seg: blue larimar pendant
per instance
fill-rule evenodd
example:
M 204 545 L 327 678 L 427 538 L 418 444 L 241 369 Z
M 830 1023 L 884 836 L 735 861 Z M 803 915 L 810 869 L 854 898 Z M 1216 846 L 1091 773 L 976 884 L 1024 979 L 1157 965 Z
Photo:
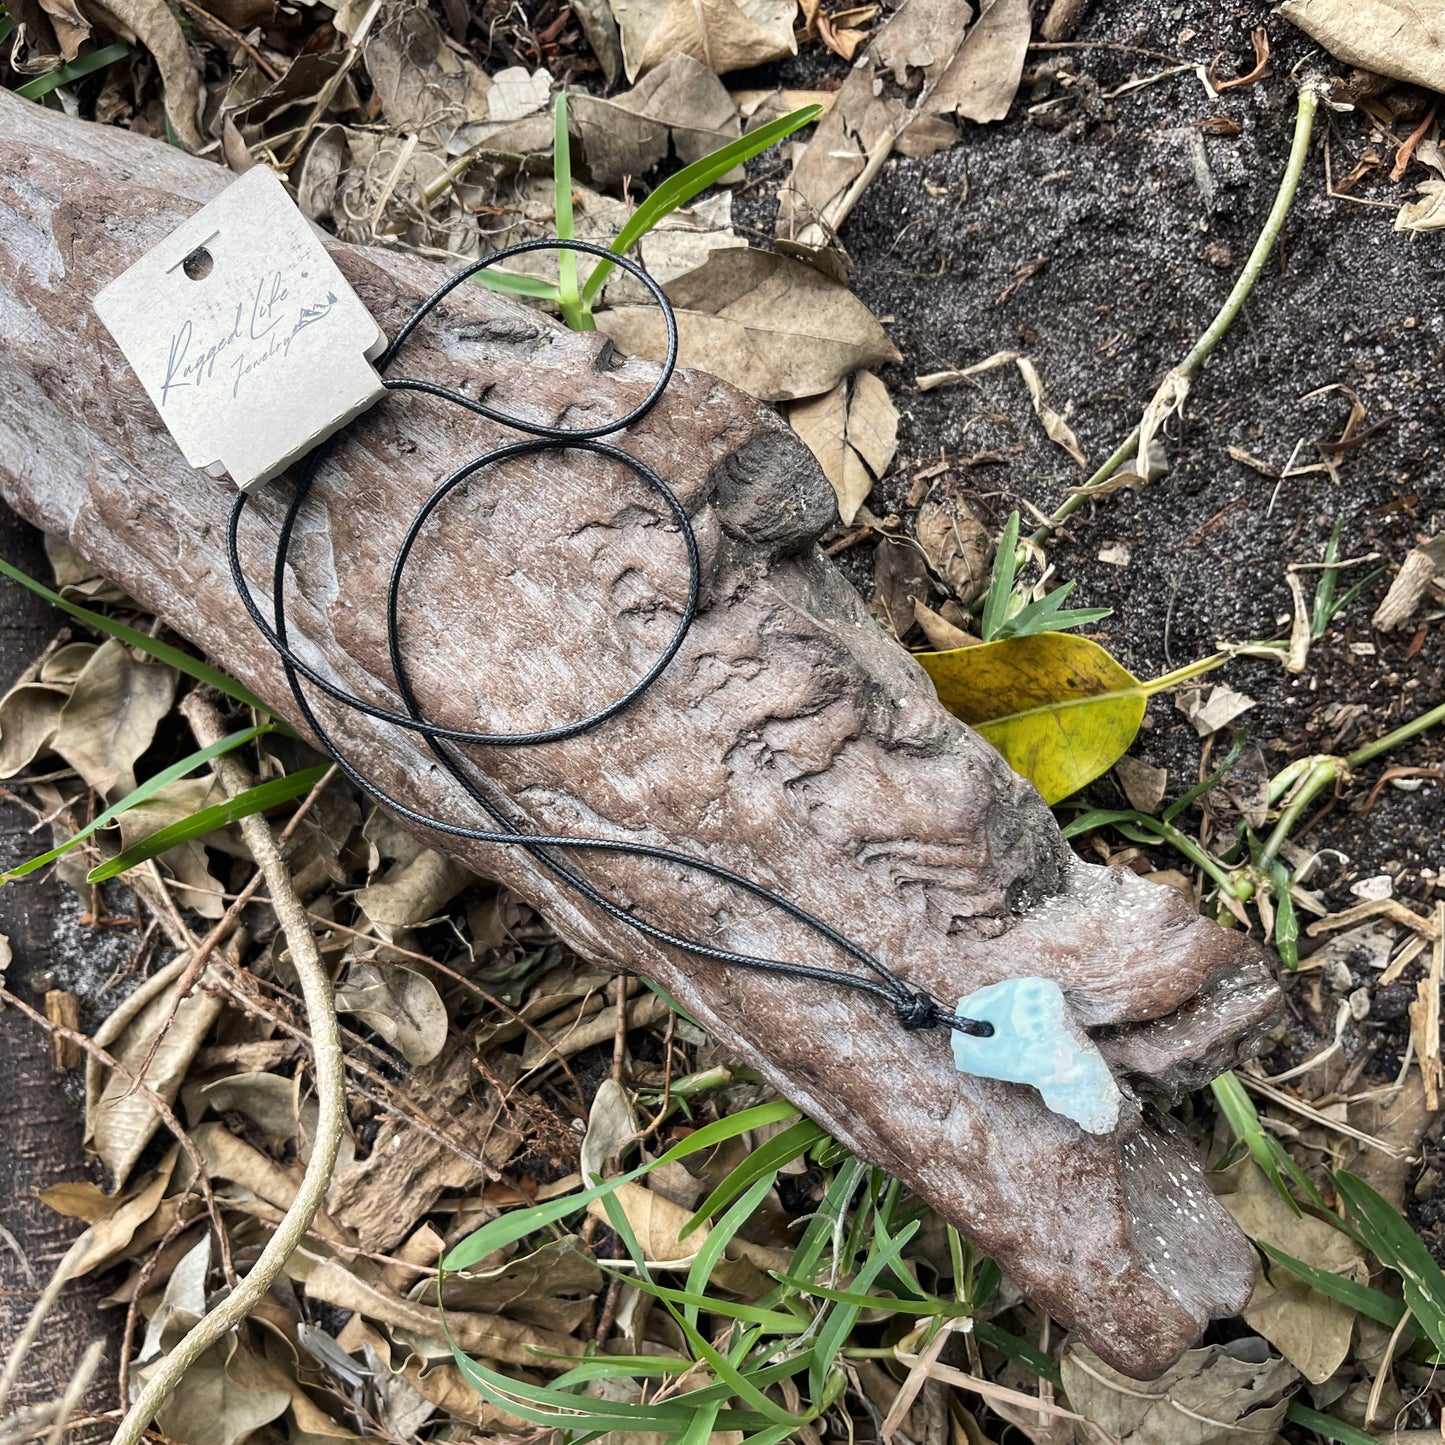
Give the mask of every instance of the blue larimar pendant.
M 1097 1134 L 1110 1133 L 1117 1122 L 1122 1094 L 1098 1048 L 1066 1022 L 1066 1007 L 1061 989 L 1054 981 L 1040 977 L 1008 979 L 979 990 L 959 1001 L 957 1015 L 993 1024 L 991 1037 L 972 1036 L 955 1029 L 952 1035 L 955 1062 L 958 1070 L 980 1076 L 1029 1085 L 1038 1090 L 1049 1109 L 1078 1123 L 1084 1130 Z

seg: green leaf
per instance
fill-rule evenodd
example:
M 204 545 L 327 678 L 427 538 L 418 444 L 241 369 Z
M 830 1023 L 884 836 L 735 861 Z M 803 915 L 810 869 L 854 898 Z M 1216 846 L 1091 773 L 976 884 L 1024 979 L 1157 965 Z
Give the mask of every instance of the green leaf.
M 1286 1413 L 1287 1420 L 1341 1445 L 1379 1445 L 1378 1439 L 1365 1431 L 1329 1415 L 1311 1409 L 1297 1402 L 1291 1402 Z
M 76 58 L 68 63 L 41 75 L 15 88 L 15 94 L 24 99 L 37 101 L 57 88 L 73 82 L 125 58 L 130 53 L 127 44 L 117 42 Z
M 705 1294 L 712 1272 L 724 1251 L 742 1225 L 750 1220 L 775 1182 L 776 1170 L 760 1177 L 728 1210 L 709 1232 L 699 1249 L 686 1278 L 685 1289 L 696 1296 Z M 699 1306 L 687 1305 L 684 1310 L 687 1321 L 694 1329 L 698 1326 Z
M 1300 1260 L 1257 1238 L 1254 1243 L 1270 1260 L 1297 1275 L 1317 1291 L 1345 1305 L 1349 1308 L 1391 1329 L 1397 1326 L 1407 1310 L 1404 1304 L 1379 1290 Z M 1406 1332 L 1418 1337 L 1421 1332 L 1413 1327 L 1406 1325 Z
M 1270 864 L 1270 873 L 1275 910 L 1275 948 L 1285 968 L 1292 972 L 1298 968 L 1299 958 L 1298 947 L 1299 925 L 1290 891 L 1290 874 L 1288 869 L 1277 860 Z
M 1286 1183 L 1286 1175 L 1325 1215 L 1329 1213 L 1317 1188 L 1275 1137 L 1265 1132 L 1253 1103 L 1234 1072 L 1227 1072 L 1212 1081 L 1211 1089 L 1233 1133 L 1248 1150 L 1258 1165 L 1297 1216 L 1303 1213 Z
M 188 840 L 204 836 L 241 819 L 304 796 L 326 775 L 332 765 L 323 764 L 259 784 L 221 803 L 205 809 L 155 832 L 88 873 L 87 882 L 96 883 L 113 877 Z
M 779 1282 L 807 1294 L 833 1302 L 852 1305 L 862 1309 L 878 1309 L 893 1313 L 943 1318 L 959 1317 L 970 1313 L 967 1307 L 932 1297 L 919 1300 L 901 1299 L 892 1295 L 868 1294 L 817 1285 L 785 1273 L 771 1272 Z
M 148 779 L 119 801 L 108 808 L 62 844 L 1 874 L 0 885 L 20 879 L 64 855 L 97 830 L 108 825 L 126 811 L 151 797 L 167 784 L 183 777 L 213 758 L 232 751 L 259 736 L 272 732 L 275 725 L 263 724 L 234 732 L 212 744 L 198 750 Z
M 498 293 L 520 295 L 546 300 L 555 303 L 560 302 L 560 294 L 556 285 L 540 278 L 492 269 L 476 272 L 473 279 L 478 283 Z
M 931 677 L 943 705 L 973 727 L 1004 756 L 1012 768 L 1033 782 L 1047 802 L 1054 805 L 1103 773 L 1125 753 L 1138 732 L 1150 695 L 1223 661 L 1213 657 L 1146 683 L 1138 679 L 1095 642 L 1055 632 L 1044 632 L 945 651 L 914 655 Z
M 664 181 L 642 202 L 624 225 L 610 248 L 616 254 L 625 255 L 666 216 L 685 205 L 701 192 L 731 170 L 817 119 L 822 112 L 821 105 L 808 105 L 767 124 L 689 165 Z M 600 294 L 613 267 L 611 261 L 601 260 L 591 273 L 582 293 L 582 304 L 590 309 Z
M 980 1344 L 990 1347 L 1062 1389 L 1062 1377 L 1058 1366 L 1051 1357 L 1028 1342 L 987 1321 L 975 1320 L 972 1331 Z
M 442 1274 L 462 1270 L 534 1232 L 584 1209 L 593 1199 L 601 1199 L 625 1183 L 635 1181 L 653 1168 L 682 1159 L 743 1133 L 797 1115 L 797 1108 L 781 1100 L 775 1100 L 724 1118 L 695 1131 L 662 1156 L 602 1184 L 541 1204 L 503 1214 L 455 1245 L 442 1262 Z
M 1112 609 L 1100 608 L 1061 610 L 1062 604 L 1077 585 L 1071 580 L 1030 604 L 1002 623 L 995 634 L 996 638 L 1020 637 L 1047 631 L 1060 631 L 1102 620 L 1112 615 Z
M 0 573 L 19 583 L 76 619 L 99 631 L 111 635 L 236 700 L 261 712 L 270 713 L 272 709 L 239 683 L 218 669 L 173 646 L 66 599 L 0 558 Z
M 777 1170 L 803 1155 L 812 1145 L 829 1136 L 821 1127 L 806 1119 L 801 1120 L 767 1140 L 736 1166 L 712 1192 L 679 1232 L 679 1238 L 685 1238 L 754 1181 L 767 1174 L 776 1174 Z
M 1000 637 L 1000 630 L 1007 618 L 1018 563 L 1017 546 L 1020 523 L 1019 513 L 1015 510 L 1008 519 L 993 558 L 990 585 L 986 595 L 982 613 L 980 635 L 986 643 Z
M 1363 1239 L 1381 1261 L 1400 1276 L 1405 1302 L 1438 1351 L 1445 1351 L 1445 1277 L 1422 1241 L 1401 1214 L 1363 1180 L 1342 1169 L 1332 1175 L 1340 1199 L 1357 1224 Z
M 860 1310 L 857 1306 L 841 1305 L 832 1311 L 819 1332 L 809 1368 L 809 1385 L 811 1397 L 816 1400 L 822 1396 L 826 1375 L 854 1327 Z M 917 1221 L 907 1226 L 897 1235 L 889 1238 L 878 1225 L 870 1255 L 854 1277 L 853 1284 L 855 1292 L 865 1293 L 876 1278 L 895 1261 L 919 1227 Z

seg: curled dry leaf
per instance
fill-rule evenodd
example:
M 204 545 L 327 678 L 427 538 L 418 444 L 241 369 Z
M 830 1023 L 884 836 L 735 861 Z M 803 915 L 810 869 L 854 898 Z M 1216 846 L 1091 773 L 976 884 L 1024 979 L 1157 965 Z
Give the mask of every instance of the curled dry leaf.
M 137 786 L 133 765 L 152 744 L 158 724 L 171 710 L 178 676 L 172 669 L 157 664 L 136 662 L 127 648 L 117 640 L 109 639 L 89 658 L 59 716 L 51 748 L 66 760 L 96 792 L 107 796 L 127 794 Z
M 779 200 L 778 235 L 818 246 L 837 230 L 869 182 L 910 127 L 956 116 L 980 122 L 1000 119 L 1007 111 L 1019 82 L 1030 29 L 1029 0 L 983 0 L 978 20 L 959 0 L 905 0 L 875 35 L 866 52 L 854 64 L 834 104 L 797 161 Z M 925 151 L 953 138 L 951 126 L 933 135 Z
M 1255 700 L 1223 684 L 1219 684 L 1207 689 L 1191 689 L 1180 692 L 1175 702 L 1201 738 L 1207 737 L 1228 724 L 1243 713 L 1257 705 Z
M 638 1124 L 627 1092 L 617 1080 L 608 1077 L 600 1086 L 589 1110 L 587 1128 L 580 1151 L 579 1172 L 584 1185 L 590 1186 L 594 1179 L 602 1177 L 606 1162 L 620 1154 L 625 1146 L 638 1135 Z
M 16 27 L 18 45 L 13 46 L 17 69 L 23 74 L 39 74 L 76 58 L 81 44 L 91 35 L 91 22 L 72 0 L 11 0 L 6 9 Z
M 611 0 L 611 9 L 619 27 L 623 57 L 629 80 L 633 80 L 677 53 L 694 57 L 715 74 L 753 67 L 797 53 L 793 27 L 798 0 Z
M 980 645 L 981 639 L 969 633 L 957 624 L 916 598 L 914 604 L 914 617 L 933 650 L 942 652 L 964 647 Z
M 88 0 L 87 6 L 109 21 L 110 27 L 127 38 L 138 42 L 152 55 L 160 72 L 166 114 L 181 143 L 191 152 L 202 150 L 207 140 L 200 127 L 204 96 L 200 69 L 177 18 L 163 0 Z
M 794 404 L 787 415 L 791 425 L 814 454 L 837 495 L 840 519 L 850 525 L 875 483 L 886 473 L 896 451 L 898 414 L 885 385 L 871 372 L 860 371 L 822 396 Z
M 1113 1370 L 1083 1345 L 1069 1345 L 1059 1362 L 1070 1405 L 1123 1445 L 1243 1445 L 1275 1438 L 1300 1376 L 1288 1362 L 1270 1354 L 1262 1338 L 1246 1337 L 1224 1345 L 1215 1345 L 1188 1351 L 1178 1363 L 1153 1382 L 1144 1385 Z
M 411 1065 L 428 1063 L 437 1057 L 445 1045 L 448 1023 L 446 1009 L 434 984 L 420 973 L 395 965 L 380 966 L 370 963 L 353 963 L 336 991 L 335 1000 L 338 1011 L 352 1013 L 399 1050 Z
M 292 1394 L 280 1373 L 236 1334 L 228 1334 L 198 1358 L 185 1372 L 174 1392 L 156 1414 L 156 1424 L 168 1438 L 179 1441 L 206 1441 L 208 1445 L 240 1445 L 257 1431 L 286 1412 Z M 151 1371 L 143 1369 L 136 1373 L 143 1382 Z
M 1412 0 L 1285 0 L 1278 13 L 1300 28 L 1339 59 L 1372 72 L 1445 92 L 1445 14 L 1439 7 Z
M 967 607 L 988 588 L 993 542 L 988 532 L 964 501 L 957 497 L 946 495 L 936 500 L 926 500 L 919 509 L 915 525 L 917 540 L 932 568 L 960 605 Z
M 715 251 L 701 267 L 676 279 L 665 288 L 678 316 L 681 365 L 706 369 L 763 400 L 789 401 L 829 391 L 848 373 L 901 359 L 881 326 L 861 301 L 811 268 L 778 255 L 753 249 L 732 248 Z M 655 307 L 625 306 L 597 313 L 597 323 L 623 352 L 661 360 L 665 352 L 665 331 Z
M 43 539 L 46 555 L 55 577 L 56 590 L 65 598 L 84 604 L 109 603 L 124 603 L 129 601 L 124 592 L 104 577 L 61 538 L 51 533 L 44 533 Z
M 614 87 L 624 71 L 619 29 L 607 0 L 571 0 L 571 8 L 589 45 L 600 63 L 608 88 Z

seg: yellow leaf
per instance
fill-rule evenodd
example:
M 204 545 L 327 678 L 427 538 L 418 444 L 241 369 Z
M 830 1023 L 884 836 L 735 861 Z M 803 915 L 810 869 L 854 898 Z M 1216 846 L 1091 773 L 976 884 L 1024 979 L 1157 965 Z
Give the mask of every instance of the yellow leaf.
M 1211 657 L 1148 683 L 1137 679 L 1095 642 L 1058 632 L 1046 632 L 942 652 L 915 654 L 934 684 L 944 706 L 978 731 L 1052 806 L 1100 775 L 1122 757 L 1139 730 L 1149 695 L 1220 664 L 1222 657 Z

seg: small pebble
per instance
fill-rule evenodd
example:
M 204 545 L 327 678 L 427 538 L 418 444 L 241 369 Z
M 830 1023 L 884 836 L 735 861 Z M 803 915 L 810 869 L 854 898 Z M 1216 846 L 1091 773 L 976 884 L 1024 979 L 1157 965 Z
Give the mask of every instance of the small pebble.
M 1415 996 L 1415 989 L 1409 985 L 1399 984 L 1391 984 L 1380 988 L 1375 993 L 1372 1006 L 1372 1011 L 1375 1018 L 1382 1021 L 1394 1020 L 1405 1016 L 1409 1005 Z
M 1326 981 L 1331 990 L 1339 994 L 1346 994 L 1354 989 L 1354 979 L 1350 969 L 1342 960 L 1335 959 L 1326 966 Z
M 1361 1021 L 1368 1017 L 1371 1010 L 1372 1002 L 1370 990 L 1366 987 L 1357 988 L 1349 995 L 1348 1003 L 1351 1016 L 1357 1022 Z

